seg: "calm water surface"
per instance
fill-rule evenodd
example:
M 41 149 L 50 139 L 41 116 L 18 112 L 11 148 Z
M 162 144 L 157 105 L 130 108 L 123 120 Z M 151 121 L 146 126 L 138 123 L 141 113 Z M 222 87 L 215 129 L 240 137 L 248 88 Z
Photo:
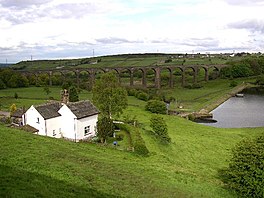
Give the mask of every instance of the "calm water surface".
M 215 123 L 203 123 L 206 125 L 213 126 L 221 128 L 235 128 L 256 127 L 260 127 L 264 126 L 264 95 L 258 95 L 249 93 L 245 93 L 243 97 L 233 97 L 231 98 L 214 110 L 212 111 L 213 115 L 213 119 L 217 120 L 217 122 Z

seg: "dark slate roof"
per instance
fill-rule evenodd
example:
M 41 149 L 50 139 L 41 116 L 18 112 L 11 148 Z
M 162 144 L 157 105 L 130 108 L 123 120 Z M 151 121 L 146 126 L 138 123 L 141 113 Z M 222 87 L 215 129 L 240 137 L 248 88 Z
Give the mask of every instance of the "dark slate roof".
M 63 106 L 58 102 L 53 102 L 55 103 L 49 103 L 37 106 L 35 108 L 42 116 L 45 120 L 47 119 L 54 118 L 60 116 L 59 112 L 58 114 L 59 109 Z
M 97 109 L 90 101 L 86 100 L 84 101 L 75 102 L 71 103 L 68 103 L 67 106 L 77 118 L 78 119 L 79 119 L 90 116 L 98 114 L 100 112 Z
M 29 125 L 23 125 L 25 126 L 21 126 L 20 128 L 26 131 L 34 133 L 39 131 L 39 130 Z
M 22 116 L 27 110 L 26 108 L 26 110 L 21 108 L 19 109 L 18 109 L 13 113 L 12 113 L 11 117 L 20 118 L 22 118 Z

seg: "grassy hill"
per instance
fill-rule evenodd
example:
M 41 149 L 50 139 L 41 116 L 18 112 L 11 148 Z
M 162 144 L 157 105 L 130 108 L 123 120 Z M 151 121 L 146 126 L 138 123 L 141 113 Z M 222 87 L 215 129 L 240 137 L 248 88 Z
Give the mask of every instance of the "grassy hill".
M 218 171 L 227 166 L 230 158 L 231 150 L 238 141 L 245 137 L 255 136 L 263 132 L 263 128 L 235 129 L 221 129 L 205 126 L 174 116 L 163 116 L 168 125 L 168 131 L 173 143 L 166 145 L 162 144 L 151 134 L 149 121 L 152 114 L 144 110 L 146 102 L 139 100 L 134 97 L 128 97 L 129 105 L 123 116 L 136 117 L 140 124 L 139 131 L 150 153 L 148 157 L 138 156 L 134 153 L 122 149 L 126 140 L 119 142 L 119 146 L 115 148 L 111 144 L 107 146 L 88 143 L 74 143 L 63 140 L 40 136 L 0 125 L 0 197 L 207 197 L 224 198 L 237 196 L 225 188 L 218 176 Z M 191 90 L 179 87 L 161 90 L 167 97 L 172 96 L 185 107 L 189 109 L 199 109 L 216 100 L 222 95 L 230 91 L 229 80 L 216 80 L 205 83 L 203 88 Z M 51 93 L 47 96 L 42 87 L 29 87 L 17 89 L 3 89 L 0 93 L 1 110 L 7 110 L 13 102 L 20 107 L 24 105 L 28 107 L 32 104 L 39 104 L 45 102 L 50 96 L 59 100 L 60 87 L 50 87 Z M 91 99 L 91 93 L 83 90 L 80 95 L 80 99 Z M 19 99 L 14 99 L 14 93 L 18 93 Z M 240 79 L 239 83 L 246 79 Z
M 89 58 L 73 59 L 51 60 L 40 60 L 26 61 L 22 61 L 12 66 L 12 68 L 16 69 L 25 70 L 37 70 L 52 69 L 71 68 L 108 67 L 115 67 L 138 66 L 164 65 L 183 65 L 181 64 L 188 65 L 211 64 L 224 64 L 228 61 L 232 59 L 232 60 L 239 57 L 232 57 L 221 55 L 216 55 L 209 58 L 204 55 L 197 55 L 194 57 L 190 55 L 176 54 L 162 54 L 156 53 L 158 54 L 130 54 L 107 56 L 95 57 Z
M 140 132 L 150 152 L 149 157 L 141 157 L 129 152 L 124 151 L 108 146 L 84 143 L 76 143 L 35 135 L 15 129 L 8 128 L 0 125 L 0 197 L 217 197 L 237 197 L 233 193 L 225 189 L 218 176 L 218 170 L 227 166 L 232 147 L 240 140 L 245 137 L 254 136 L 262 132 L 264 128 L 248 129 L 218 129 L 197 124 L 175 116 L 164 116 L 169 128 L 169 134 L 172 139 L 171 145 L 163 145 L 151 134 L 149 124 L 150 113 L 144 111 L 145 102 L 130 97 L 128 109 L 125 110 L 124 115 L 136 116 L 140 124 Z

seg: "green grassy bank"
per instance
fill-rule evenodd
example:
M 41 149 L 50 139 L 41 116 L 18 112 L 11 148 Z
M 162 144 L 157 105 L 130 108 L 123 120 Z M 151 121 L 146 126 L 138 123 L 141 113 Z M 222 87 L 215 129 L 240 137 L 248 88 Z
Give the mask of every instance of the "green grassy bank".
M 110 145 L 106 146 L 86 143 L 74 143 L 63 140 L 40 136 L 0 125 L 0 197 L 209 197 L 236 197 L 235 194 L 225 189 L 218 175 L 218 171 L 228 165 L 232 149 L 236 143 L 245 137 L 250 137 L 258 135 L 263 132 L 263 128 L 222 129 L 204 126 L 175 116 L 163 115 L 168 125 L 168 133 L 172 140 L 172 144 L 166 145 L 162 144 L 151 134 L 149 121 L 152 114 L 144 110 L 146 102 L 139 100 L 134 97 L 128 97 L 129 104 L 123 115 L 132 117 L 136 116 L 140 126 L 139 131 L 150 153 L 148 157 L 137 156 L 135 153 L 119 150 Z M 230 92 L 229 81 L 223 80 L 209 82 L 200 89 L 190 90 L 177 87 L 172 90 L 161 90 L 168 96 L 173 96 L 189 109 L 198 109 L 216 100 L 224 93 Z M 12 102 L 23 107 L 46 102 L 49 96 L 59 100 L 60 88 L 50 87 L 51 93 L 47 96 L 42 88 L 31 87 L 20 89 L 5 89 L 0 92 L 0 101 L 2 110 L 8 109 Z M 91 99 L 91 93 L 83 90 L 79 95 L 81 99 Z M 15 92 L 19 95 L 18 99 L 13 98 Z
M 121 151 L 112 147 L 93 144 L 68 142 L 64 140 L 39 136 L 18 130 L 0 126 L 0 197 L 217 197 L 237 197 L 233 193 L 225 189 L 218 176 L 218 170 L 227 166 L 232 147 L 243 138 L 260 134 L 264 128 L 248 129 L 218 129 L 197 124 L 175 116 L 163 116 L 168 125 L 169 135 L 173 142 L 169 145 L 162 145 L 150 132 L 149 121 L 152 114 L 144 110 L 145 103 L 129 96 L 129 105 L 123 115 L 135 116 L 140 124 L 140 132 L 150 152 L 149 157 L 140 157 L 131 152 Z

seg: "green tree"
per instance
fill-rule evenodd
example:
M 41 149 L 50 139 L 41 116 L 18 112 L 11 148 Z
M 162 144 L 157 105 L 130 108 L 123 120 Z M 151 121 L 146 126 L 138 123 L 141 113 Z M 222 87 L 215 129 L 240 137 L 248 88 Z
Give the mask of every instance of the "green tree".
M 155 135 L 161 140 L 166 143 L 170 143 L 171 141 L 171 139 L 168 134 L 168 129 L 167 125 L 165 121 L 162 116 L 157 115 L 153 115 L 150 120 L 150 126 L 152 129 Z
M 0 89 L 5 89 L 6 87 L 6 86 L 2 79 L 0 77 Z
M 102 115 L 111 118 L 111 116 L 118 115 L 122 113 L 123 109 L 127 107 L 127 94 L 126 90 L 122 87 L 120 85 L 116 76 L 112 73 L 106 73 L 102 75 L 100 79 L 96 80 L 95 84 L 92 91 L 93 95 L 93 101 L 95 104 L 99 109 L 100 110 Z
M 14 114 L 14 113 L 17 109 L 16 104 L 12 104 L 10 107 L 10 115 Z
M 108 136 L 112 136 L 114 131 L 114 125 L 112 119 L 108 117 L 104 116 L 103 116 L 99 118 L 97 124 L 97 135 L 100 139 L 102 144 L 103 143 L 104 143 L 106 139 Z
M 8 87 L 13 88 L 17 88 L 18 86 L 18 82 L 19 80 L 17 75 L 12 75 L 8 81 L 7 84 Z
M 69 102 L 75 102 L 79 101 L 79 98 L 77 89 L 73 86 L 69 88 Z
M 149 111 L 153 113 L 164 114 L 166 114 L 167 109 L 165 103 L 163 101 L 155 100 L 152 100 L 148 101 L 145 107 L 145 110 Z
M 245 139 L 238 143 L 235 147 L 232 152 L 233 155 L 231 161 L 230 159 L 229 167 L 225 170 L 220 171 L 222 180 L 232 189 L 238 192 L 241 196 L 246 197 L 251 197 L 264 198 L 264 187 L 263 189 L 264 183 L 264 134 L 254 139 Z

